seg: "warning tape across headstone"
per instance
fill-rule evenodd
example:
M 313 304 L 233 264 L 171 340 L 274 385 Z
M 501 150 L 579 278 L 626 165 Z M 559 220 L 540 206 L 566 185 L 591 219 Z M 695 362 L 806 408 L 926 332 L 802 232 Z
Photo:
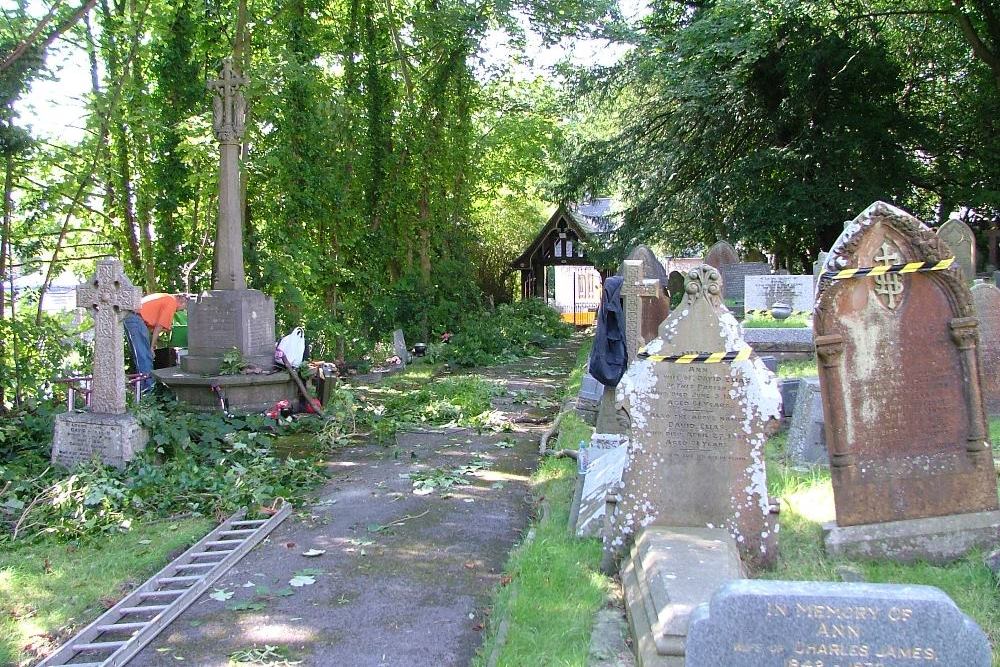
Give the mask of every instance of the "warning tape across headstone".
M 825 271 L 820 276 L 820 280 L 839 280 L 857 277 L 872 276 L 879 276 L 887 274 L 903 274 L 945 270 L 951 267 L 955 260 L 955 256 L 935 262 L 915 262 L 895 264 L 889 264 L 871 267 L 842 269 L 838 271 Z
M 745 347 L 740 350 L 709 353 L 693 353 L 678 355 L 649 355 L 644 348 L 638 352 L 638 356 L 650 361 L 681 364 L 704 363 L 708 364 L 715 363 L 744 361 L 750 358 L 753 350 L 749 347 Z

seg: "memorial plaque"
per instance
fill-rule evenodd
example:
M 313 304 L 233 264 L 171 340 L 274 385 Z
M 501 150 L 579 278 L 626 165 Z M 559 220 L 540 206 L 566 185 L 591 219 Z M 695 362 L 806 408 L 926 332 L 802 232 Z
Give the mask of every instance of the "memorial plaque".
M 954 255 L 965 280 L 971 283 L 974 279 L 976 274 L 976 246 L 974 233 L 966 223 L 957 218 L 950 218 L 937 229 L 937 234 L 947 245 Z
M 956 267 L 947 270 L 902 274 L 894 273 L 829 281 L 820 284 L 814 318 L 815 338 L 838 527 L 996 510 L 998 504 L 995 474 L 983 407 L 977 347 L 978 332 L 971 292 Z M 827 270 L 916 262 L 935 263 L 952 255 L 948 247 L 924 225 L 900 209 L 878 201 L 847 226 L 834 246 L 827 261 Z
M 746 276 L 745 281 L 745 287 L 744 306 L 746 311 L 754 311 L 769 310 L 774 303 L 778 302 L 788 304 L 794 312 L 811 312 L 813 307 L 814 279 L 812 275 L 762 275 L 758 276 Z
M 905 667 L 933 664 L 951 667 L 991 667 L 991 648 L 985 633 L 940 589 L 928 586 L 886 584 L 735 580 L 718 589 L 708 605 L 702 605 L 691 615 L 686 644 L 686 667 Z
M 723 266 L 739 263 L 740 259 L 738 254 L 734 247 L 727 240 L 720 240 L 711 247 L 705 254 L 704 259 L 704 263 L 720 270 Z
M 738 263 L 723 266 L 720 270 L 722 276 L 724 293 L 722 297 L 741 303 L 745 301 L 745 280 L 747 276 L 770 275 L 770 266 L 765 263 Z
M 759 564 L 771 563 L 776 555 L 775 521 L 767 494 L 763 452 L 766 422 L 780 418 L 781 401 L 776 379 L 755 354 L 743 361 L 715 363 L 676 363 L 641 357 L 631 365 L 618 389 L 619 398 L 630 418 L 628 466 L 623 476 L 624 487 L 613 521 L 613 530 L 606 543 L 609 552 L 620 553 L 641 528 L 649 525 L 683 527 L 724 527 L 732 534 L 745 558 Z M 705 265 L 688 273 L 685 300 L 661 326 L 659 336 L 647 345 L 649 355 L 731 352 L 746 350 L 737 321 L 721 304 L 721 279 L 718 271 Z
M 991 415 L 1000 415 L 1000 290 L 994 284 L 981 283 L 973 286 L 971 290 L 973 297 L 980 330 L 979 350 L 981 362 L 981 378 L 984 402 L 987 410 Z

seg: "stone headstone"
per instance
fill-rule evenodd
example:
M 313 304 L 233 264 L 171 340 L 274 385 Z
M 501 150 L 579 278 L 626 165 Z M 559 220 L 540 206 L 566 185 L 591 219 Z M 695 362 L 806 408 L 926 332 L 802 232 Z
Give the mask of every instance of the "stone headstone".
M 724 293 L 722 297 L 741 303 L 745 302 L 745 279 L 749 276 L 761 276 L 770 274 L 770 266 L 765 263 L 737 263 L 723 266 L 720 270 L 722 276 Z
M 980 358 L 982 363 L 980 376 L 981 378 L 984 404 L 989 414 L 994 415 L 1000 414 L 1000 288 L 988 283 L 981 283 L 973 286 L 971 290 L 979 324 L 980 340 L 979 344 Z
M 970 291 L 960 272 L 954 267 L 942 271 L 857 277 L 820 283 L 814 316 L 815 340 L 837 517 L 826 545 L 846 554 L 856 544 L 859 556 L 878 557 L 881 546 L 884 556 L 902 560 L 924 557 L 943 560 L 948 557 L 937 545 L 927 544 L 923 554 L 916 519 L 987 513 L 954 521 L 956 533 L 950 543 L 958 554 L 971 543 L 1000 536 L 997 489 L 982 400 L 977 345 L 978 329 Z M 922 223 L 900 209 L 877 201 L 847 226 L 832 249 L 826 268 L 830 270 L 914 262 L 937 262 L 952 256 L 949 248 Z M 906 521 L 906 525 L 851 531 L 851 527 Z M 927 530 L 938 536 L 942 531 L 941 521 L 928 522 Z
M 618 388 L 619 398 L 629 416 L 629 461 L 623 477 L 623 488 L 605 546 L 613 554 L 622 552 L 641 528 L 648 526 L 726 528 L 740 546 L 741 553 L 753 563 L 771 563 L 776 555 L 775 520 L 767 493 L 763 453 L 767 421 L 780 418 L 780 395 L 775 377 L 754 354 L 745 360 L 719 363 L 676 363 L 641 357 L 630 366 Z M 738 322 L 721 303 L 722 281 L 717 269 L 704 265 L 688 274 L 684 301 L 660 326 L 659 336 L 645 347 L 651 356 L 746 351 Z
M 782 398 L 782 413 L 783 417 L 788 418 L 792 416 L 797 398 L 799 387 L 799 378 L 782 378 L 778 380 Z
M 928 586 L 911 585 L 743 580 L 729 582 L 713 595 L 710 603 L 693 612 L 688 633 L 686 667 L 859 667 L 863 666 L 902 667 L 924 663 L 960 667 L 990 667 L 991 649 L 986 635 L 942 590 Z
M 799 465 L 828 465 L 828 459 L 825 437 L 822 401 L 818 378 L 801 378 L 798 383 L 799 387 L 789 429 L 786 450 L 790 461 Z
M 711 247 L 704 255 L 704 263 L 720 270 L 723 266 L 739 263 L 740 259 L 736 250 L 727 240 L 720 240 Z
M 95 276 L 77 288 L 77 306 L 88 309 L 95 321 L 93 365 L 89 411 L 84 413 L 68 412 L 56 417 L 51 458 L 54 463 L 71 466 L 99 456 L 104 463 L 121 467 L 146 445 L 147 435 L 132 415 L 126 413 L 126 382 L 124 362 L 124 340 L 123 319 L 129 312 L 138 310 L 141 304 L 141 290 L 133 286 L 123 270 L 119 259 L 103 259 L 98 262 Z
M 677 271 L 671 271 L 668 277 L 667 290 L 672 299 L 677 295 L 682 294 L 684 289 L 684 273 Z
M 995 285 L 1000 286 L 1000 271 L 994 271 L 993 276 L 993 280 Z
M 826 262 L 828 255 L 828 253 L 824 251 L 820 251 L 818 255 L 817 261 L 813 262 L 813 275 L 814 281 L 818 281 L 819 277 L 822 272 Z
M 650 279 L 642 277 L 648 273 L 656 273 L 655 269 L 647 270 L 641 260 L 625 260 L 623 267 L 623 278 L 622 295 L 626 329 L 626 347 L 629 359 L 633 360 L 639 348 L 657 335 L 659 325 L 669 314 L 669 298 L 666 293 L 664 283 L 658 278 Z
M 603 387 L 589 372 L 585 372 L 582 378 L 580 390 L 577 396 L 581 399 L 595 403 L 599 401 L 603 393 Z
M 971 228 L 964 222 L 957 218 L 950 218 L 937 229 L 937 234 L 947 245 L 953 253 L 966 281 L 970 282 L 976 277 L 976 247 L 975 236 Z
M 579 450 L 579 473 L 582 477 L 581 482 L 581 494 L 575 529 L 576 535 L 581 537 L 598 535 L 603 526 L 607 493 L 619 485 L 627 457 L 627 448 L 623 443 L 624 437 L 606 434 L 595 434 L 589 446 Z
M 767 310 L 776 302 L 784 303 L 790 305 L 793 312 L 811 312 L 813 307 L 814 279 L 812 275 L 764 275 L 754 276 L 745 277 L 745 285 L 744 306 L 746 311 L 754 311 Z
M 637 260 L 643 263 L 643 280 L 659 280 L 665 289 L 668 281 L 668 276 L 664 267 L 657 256 L 648 246 L 642 245 L 637 245 L 629 254 L 625 260 Z
M 411 356 L 405 341 L 404 332 L 400 329 L 393 330 L 393 346 L 395 355 L 401 360 L 403 364 L 409 364 L 411 361 Z

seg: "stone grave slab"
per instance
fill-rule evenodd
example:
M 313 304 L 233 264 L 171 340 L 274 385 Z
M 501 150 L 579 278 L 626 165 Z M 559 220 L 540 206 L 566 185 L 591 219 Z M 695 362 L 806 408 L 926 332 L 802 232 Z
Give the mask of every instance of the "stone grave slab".
M 712 595 L 720 586 L 743 577 L 741 562 L 733 538 L 722 528 L 648 528 L 641 532 L 623 566 L 622 577 L 628 619 L 635 642 L 634 647 L 639 667 L 683 667 L 685 663 L 685 646 L 691 614 L 698 606 L 708 602 Z
M 745 303 L 745 281 L 748 276 L 762 276 L 770 274 L 770 266 L 765 263 L 737 263 L 724 265 L 720 270 L 722 275 L 723 287 L 723 297 L 741 303 Z
M 837 535 L 839 528 L 965 514 L 989 513 L 1000 530 L 996 481 L 983 406 L 979 372 L 978 327 L 969 287 L 956 267 L 946 270 L 825 280 L 820 283 L 814 317 L 815 339 L 837 519 L 829 537 L 830 544 L 841 545 L 858 531 Z M 951 250 L 921 222 L 899 209 L 878 201 L 847 226 L 829 254 L 826 270 L 915 262 L 936 263 L 951 256 Z M 955 535 L 956 558 L 968 541 Z M 940 530 L 936 522 L 928 523 L 928 531 Z M 874 555 L 878 543 L 864 545 Z
M 705 265 L 688 273 L 684 302 L 661 325 L 658 337 L 645 346 L 651 357 L 640 357 L 630 366 L 618 388 L 619 400 L 629 418 L 629 462 L 623 476 L 623 488 L 606 541 L 609 560 L 622 553 L 642 527 L 725 527 L 736 541 L 743 556 L 755 564 L 769 564 L 776 557 L 775 517 L 767 494 L 763 455 L 765 430 L 771 420 L 780 418 L 780 395 L 776 379 L 759 358 L 746 348 L 738 323 L 721 302 L 721 277 L 716 269 Z M 717 363 L 676 363 L 656 358 L 660 356 L 739 351 L 742 360 Z
M 828 465 L 828 458 L 825 437 L 822 400 L 818 378 L 801 378 L 798 382 L 797 394 L 788 434 L 786 450 L 788 458 L 794 463 L 800 465 Z
M 971 288 L 978 321 L 980 337 L 979 345 L 981 364 L 981 377 L 984 403 L 989 415 L 1000 415 L 1000 288 L 988 283 L 978 283 Z
M 937 228 L 937 234 L 947 245 L 954 255 L 965 280 L 971 283 L 974 279 L 976 274 L 976 247 L 975 236 L 971 228 L 964 222 L 957 218 L 951 218 Z
M 592 440 L 592 446 L 580 450 L 581 494 L 575 529 L 576 536 L 582 537 L 599 535 L 603 527 L 607 493 L 619 486 L 627 458 L 627 445 L 621 444 L 610 448 L 604 447 L 596 447 Z M 625 440 L 618 435 L 615 441 L 620 443 Z
M 713 245 L 704 255 L 704 263 L 719 269 L 727 265 L 739 263 L 740 259 L 738 253 L 731 243 L 725 240 L 720 240 Z
M 750 275 L 745 278 L 745 287 L 744 306 L 746 311 L 767 311 L 774 303 L 779 302 L 790 305 L 794 312 L 811 312 L 813 307 L 814 279 L 812 275 Z
M 759 328 L 755 327 L 746 327 L 744 331 L 744 337 L 747 343 L 759 354 L 772 354 L 784 357 L 801 356 L 806 355 L 811 357 L 814 351 L 813 336 L 813 329 L 809 327 L 784 328 L 772 327 Z
M 133 285 L 125 274 L 120 259 L 111 258 L 98 261 L 95 275 L 76 289 L 77 306 L 88 309 L 94 320 L 94 347 L 90 402 L 88 411 L 83 413 L 70 412 L 57 415 L 55 420 L 51 458 L 53 463 L 70 466 L 98 457 L 106 464 L 121 467 L 145 446 L 148 436 L 133 416 L 126 411 L 126 381 L 124 361 L 124 332 L 123 321 L 128 312 L 137 310 L 141 304 L 141 291 Z
M 884 584 L 738 580 L 725 584 L 709 602 L 692 613 L 687 644 L 687 667 L 867 667 L 905 667 L 918 664 L 934 664 L 958 667 L 990 667 L 991 659 L 990 643 L 981 629 L 940 589 L 928 586 Z

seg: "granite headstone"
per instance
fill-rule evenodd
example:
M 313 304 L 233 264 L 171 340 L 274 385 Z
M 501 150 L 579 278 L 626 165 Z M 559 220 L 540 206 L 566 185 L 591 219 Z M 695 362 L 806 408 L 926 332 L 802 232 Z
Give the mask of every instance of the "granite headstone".
M 722 297 L 741 303 L 745 302 L 745 281 L 748 276 L 761 276 L 770 274 L 770 266 L 765 263 L 737 263 L 725 265 L 720 269 L 725 291 Z
M 794 312 L 811 312 L 813 307 L 814 279 L 812 275 L 764 275 L 754 276 L 746 276 L 745 285 L 744 306 L 746 311 L 760 311 L 770 309 L 773 304 L 777 302 L 788 304 Z
M 738 579 L 726 584 L 714 594 L 709 604 L 700 606 L 690 617 L 685 667 L 907 667 L 918 664 L 934 664 L 951 667 L 991 667 L 990 642 L 978 625 L 938 588 L 916 585 L 774 581 Z

